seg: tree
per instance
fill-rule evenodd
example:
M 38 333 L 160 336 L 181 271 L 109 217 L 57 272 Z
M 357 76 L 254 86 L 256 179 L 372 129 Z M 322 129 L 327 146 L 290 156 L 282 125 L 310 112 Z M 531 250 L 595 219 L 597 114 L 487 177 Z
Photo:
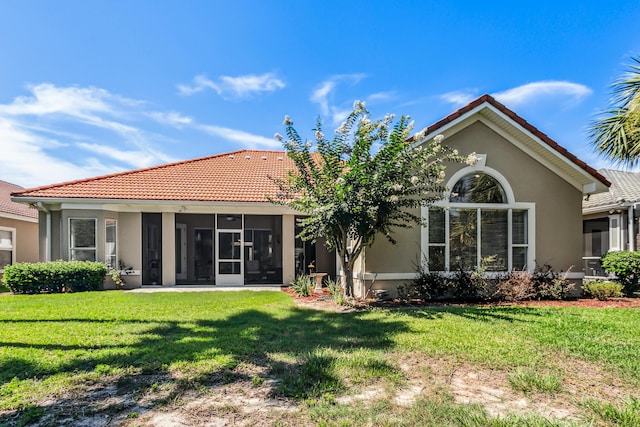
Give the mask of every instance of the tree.
M 423 221 L 414 209 L 441 199 L 445 190 L 443 185 L 446 163 L 461 160 L 457 152 L 442 145 L 442 135 L 420 146 L 415 146 L 425 138 L 425 130 L 409 137 L 413 124 L 408 117 L 403 116 L 394 124 L 394 115 L 388 115 L 382 120 L 372 122 L 363 102 L 355 101 L 353 110 L 331 139 L 325 138 L 319 118 L 315 130 L 315 152 L 313 142 L 302 139 L 287 115 L 284 122 L 287 139 L 276 133 L 296 167 L 285 179 L 274 179 L 281 192 L 272 202 L 288 206 L 307 215 L 301 222 L 303 232 L 298 236 L 304 240 L 314 241 L 321 237 L 326 239 L 328 249 L 337 251 L 345 279 L 344 284 L 346 296 L 353 296 L 353 272 L 354 264 L 365 248 L 372 245 L 379 234 L 395 244 L 392 234 L 395 228 L 405 228 Z
M 599 153 L 609 160 L 633 167 L 637 165 L 640 158 L 640 57 L 633 58 L 629 71 L 612 85 L 613 96 L 610 108 L 602 113 L 602 117 L 593 122 L 589 129 L 591 143 Z

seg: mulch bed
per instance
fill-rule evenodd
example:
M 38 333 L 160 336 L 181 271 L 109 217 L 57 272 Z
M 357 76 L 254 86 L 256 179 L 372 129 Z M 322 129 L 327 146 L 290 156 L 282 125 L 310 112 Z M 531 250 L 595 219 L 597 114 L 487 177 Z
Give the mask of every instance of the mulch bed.
M 476 306 L 513 306 L 536 307 L 573 307 L 596 308 L 640 308 L 640 298 L 614 298 L 604 301 L 593 299 L 582 298 L 563 301 L 546 300 L 472 304 Z M 464 306 L 468 304 L 452 303 L 435 303 L 431 302 L 425 303 L 419 300 L 408 303 L 397 300 L 381 301 L 369 300 L 357 300 L 356 308 L 377 307 L 391 308 L 410 307 L 421 307 Z M 307 306 L 313 305 L 314 302 L 325 304 L 332 301 L 328 290 L 324 287 L 322 293 L 314 293 L 307 297 L 299 296 L 290 287 L 281 287 L 282 291 L 291 295 L 294 300 Z

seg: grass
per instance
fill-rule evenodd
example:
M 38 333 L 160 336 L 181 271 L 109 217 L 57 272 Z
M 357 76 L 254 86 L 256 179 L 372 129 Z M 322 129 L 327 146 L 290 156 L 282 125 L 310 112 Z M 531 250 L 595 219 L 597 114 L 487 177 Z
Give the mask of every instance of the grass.
M 204 392 L 214 384 L 248 384 L 249 388 L 263 387 L 267 379 L 275 379 L 275 394 L 299 402 L 301 412 L 278 421 L 282 425 L 311 423 L 317 425 L 407 425 L 540 426 L 575 425 L 568 422 L 549 420 L 536 415 L 490 416 L 481 406 L 457 403 L 445 393 L 422 397 L 408 408 L 398 407 L 387 399 L 337 404 L 334 397 L 374 386 L 395 390 L 409 384 L 408 372 L 399 366 L 411 358 L 419 360 L 442 360 L 505 373 L 514 393 L 553 395 L 566 392 L 563 385 L 573 364 L 579 362 L 602 369 L 630 386 L 640 386 L 640 310 L 512 307 L 452 307 L 404 310 L 376 310 L 347 313 L 318 312 L 295 307 L 287 294 L 275 292 L 179 293 L 136 294 L 111 291 L 60 295 L 8 296 L 0 298 L 0 424 L 28 424 L 51 413 L 50 408 L 69 408 L 90 400 L 105 400 L 101 390 L 114 389 L 118 395 L 143 396 L 155 407 L 177 402 L 187 391 Z M 583 419 L 598 425 L 617 425 L 621 422 L 635 422 L 640 415 L 637 395 L 624 402 L 586 401 L 580 406 Z M 112 411 L 141 416 L 138 406 L 114 405 Z M 411 374 L 430 375 L 426 366 L 418 366 Z

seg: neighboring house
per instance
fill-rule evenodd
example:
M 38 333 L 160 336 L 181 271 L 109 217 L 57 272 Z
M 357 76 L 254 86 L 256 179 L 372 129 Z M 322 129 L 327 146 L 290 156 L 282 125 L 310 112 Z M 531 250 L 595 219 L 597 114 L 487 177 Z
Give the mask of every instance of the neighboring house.
M 5 266 L 13 264 L 17 262 L 37 262 L 39 258 L 38 247 L 38 211 L 26 205 L 11 201 L 11 193 L 24 191 L 23 187 L 0 180 L 0 276 L 1 276 Z
M 296 212 L 269 202 L 266 195 L 276 196 L 278 190 L 270 178 L 283 176 L 295 167 L 284 152 L 243 150 L 183 162 L 26 190 L 14 195 L 13 200 L 38 205 L 41 211 L 40 237 L 43 259 L 96 259 L 116 266 L 119 260 L 136 271 L 127 281 L 129 287 L 150 284 L 212 283 L 217 285 L 286 284 L 313 261 L 317 272 L 337 273 L 335 256 L 326 252 L 321 242 L 313 246 L 296 239 Z M 581 202 L 585 195 L 606 191 L 609 183 L 604 177 L 487 94 L 430 127 L 424 141 L 443 133 L 446 144 L 464 154 L 475 152 L 481 160 L 473 166 L 454 164 L 447 169 L 446 185 L 453 190 L 450 198 L 422 212 L 429 226 L 397 230 L 398 245 L 393 246 L 381 238 L 362 256 L 355 270 L 356 295 L 365 296 L 371 288 L 393 288 L 415 275 L 415 266 L 424 253 L 432 270 L 453 270 L 458 263 L 468 268 L 479 265 L 482 258 L 495 254 L 495 262 L 488 267 L 490 271 L 533 270 L 537 264 L 549 264 L 559 272 L 573 267 L 572 279 L 581 280 Z
M 638 218 L 640 214 L 640 173 L 615 170 L 604 169 L 597 171 L 610 181 L 611 185 L 608 192 L 589 195 L 582 201 L 583 215 L 584 254 L 584 270 L 587 276 L 606 276 L 600 262 L 600 257 L 610 251 L 637 250 L 640 246 L 640 238 L 638 224 Z

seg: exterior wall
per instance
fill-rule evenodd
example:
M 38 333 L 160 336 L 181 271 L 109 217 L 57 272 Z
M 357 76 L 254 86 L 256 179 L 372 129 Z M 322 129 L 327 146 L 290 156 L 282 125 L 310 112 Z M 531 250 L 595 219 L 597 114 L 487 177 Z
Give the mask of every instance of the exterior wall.
M 137 271 L 142 271 L 142 226 L 141 213 L 119 213 L 118 222 L 118 231 L 117 242 L 118 259 L 123 261 L 126 267 L 131 267 Z M 142 285 L 141 278 L 141 274 L 124 276 L 125 284 L 125 288 L 136 288 Z
M 287 284 L 293 281 L 295 277 L 295 215 L 283 215 L 282 220 L 283 221 L 282 228 L 282 242 L 283 258 L 282 262 L 283 274 L 283 284 Z
M 486 165 L 498 171 L 508 180 L 517 202 L 535 202 L 535 239 L 535 260 L 538 265 L 550 264 L 556 271 L 565 271 L 572 267 L 572 271 L 582 271 L 582 192 L 525 153 L 481 122 L 476 122 L 444 140 L 445 144 L 456 149 L 463 155 L 473 152 L 487 155 Z M 462 164 L 456 164 L 447 168 L 447 177 L 467 165 Z
M 15 258 L 14 262 L 37 262 L 39 259 L 38 223 L 18 220 L 16 219 L 0 217 L 0 226 L 15 229 Z

